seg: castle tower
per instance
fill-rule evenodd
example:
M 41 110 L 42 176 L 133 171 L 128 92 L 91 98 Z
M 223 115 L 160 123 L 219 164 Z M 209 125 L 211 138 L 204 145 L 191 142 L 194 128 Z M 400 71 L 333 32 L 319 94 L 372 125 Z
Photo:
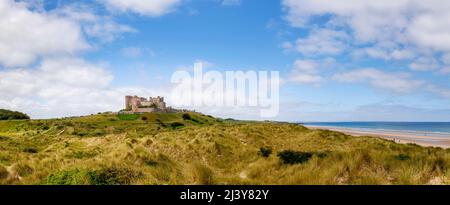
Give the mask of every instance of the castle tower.
M 131 110 L 132 106 L 131 108 L 131 101 L 133 97 L 131 96 L 125 96 L 125 109 L 127 110 Z

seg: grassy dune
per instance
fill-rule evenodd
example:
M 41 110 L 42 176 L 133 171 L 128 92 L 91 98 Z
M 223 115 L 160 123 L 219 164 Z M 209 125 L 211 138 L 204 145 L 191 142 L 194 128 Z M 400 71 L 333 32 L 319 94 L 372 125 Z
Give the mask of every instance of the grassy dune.
M 336 132 L 320 130 L 311 130 L 299 125 L 284 123 L 250 122 L 222 120 L 196 113 L 178 114 L 150 114 L 130 116 L 119 116 L 112 114 L 102 114 L 76 118 L 44 120 L 22 120 L 0 121 L 0 184 L 446 184 L 450 183 L 450 150 L 438 148 L 426 148 L 411 144 L 405 145 L 378 138 L 368 137 L 354 137 Z

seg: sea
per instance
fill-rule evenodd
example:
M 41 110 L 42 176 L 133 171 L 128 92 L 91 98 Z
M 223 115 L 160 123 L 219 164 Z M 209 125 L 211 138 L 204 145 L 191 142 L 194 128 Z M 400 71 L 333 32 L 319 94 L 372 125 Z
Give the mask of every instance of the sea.
M 421 136 L 428 136 L 448 138 L 450 139 L 450 122 L 305 122 L 300 124 L 307 126 L 312 126 L 334 128 L 342 128 L 370 132 L 375 132 L 398 133 L 407 134 Z

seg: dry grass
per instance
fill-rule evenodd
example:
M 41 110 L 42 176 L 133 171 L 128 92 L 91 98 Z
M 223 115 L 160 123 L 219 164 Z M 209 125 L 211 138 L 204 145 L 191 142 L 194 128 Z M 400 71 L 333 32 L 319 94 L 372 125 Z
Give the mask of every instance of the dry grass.
M 180 114 L 148 114 L 135 120 L 120 120 L 117 116 L 104 114 L 85 117 L 48 120 L 14 121 L 0 121 L 0 184 L 7 184 L 446 184 L 450 183 L 449 179 L 450 151 L 438 148 L 426 148 L 411 144 L 405 145 L 373 137 L 353 137 L 337 132 L 318 130 L 311 130 L 299 125 L 282 123 L 225 121 L 195 113 L 190 113 L 190 118 L 184 117 Z M 292 164 L 281 163 L 277 154 L 286 150 L 304 153 L 313 153 L 308 160 Z M 267 156 L 261 156 L 261 148 L 271 148 L 272 153 Z M 170 127 L 171 123 L 183 123 L 181 127 Z

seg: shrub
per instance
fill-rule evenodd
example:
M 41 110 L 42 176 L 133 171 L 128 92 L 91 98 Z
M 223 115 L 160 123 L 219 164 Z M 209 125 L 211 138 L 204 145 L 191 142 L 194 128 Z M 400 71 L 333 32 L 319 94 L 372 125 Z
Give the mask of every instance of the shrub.
M 192 120 L 192 118 L 188 113 L 184 113 L 182 116 L 183 120 Z
M 171 123 L 170 126 L 174 129 L 176 129 L 184 126 L 184 124 L 179 122 L 173 122 L 175 123 Z
M 403 161 L 409 160 L 412 158 L 408 155 L 404 154 L 398 154 L 400 155 L 396 155 L 394 158 L 398 160 Z
M 284 164 L 300 164 L 308 161 L 313 155 L 312 153 L 306 152 L 301 152 L 289 150 L 284 150 L 286 151 L 279 152 L 277 156 L 279 157 L 280 161 Z
M 23 149 L 23 152 L 30 153 L 35 154 L 33 153 L 38 153 L 38 152 L 37 148 L 31 147 L 27 147 Z
M 138 173 L 131 169 L 127 168 L 108 167 L 93 171 L 90 171 L 87 173 L 88 177 L 89 183 L 93 185 L 122 185 L 131 184 L 132 181 L 137 178 L 141 176 L 143 174 Z
M 118 114 L 118 118 L 121 120 L 128 120 L 130 121 L 135 120 L 139 118 L 139 115 L 137 114 Z
M 54 185 L 73 185 L 86 184 L 87 182 L 87 176 L 85 171 L 82 171 L 78 169 L 74 169 L 70 170 L 66 170 L 50 174 L 47 178 L 45 183 L 47 184 Z
M 4 109 L 0 109 L 0 120 L 10 120 L 25 119 L 29 119 L 31 118 L 27 115 L 23 113 L 15 111 L 6 110 Z
M 182 120 L 187 120 L 191 121 L 195 123 L 201 124 L 205 124 L 197 119 L 193 118 L 190 114 L 186 113 L 184 113 L 182 117 L 184 119 Z
M 146 121 L 149 119 L 145 116 L 144 116 L 140 118 L 142 119 L 140 120 Z
M 272 152 L 272 149 L 269 147 L 261 147 L 258 153 L 259 155 L 267 158 L 268 157 L 269 157 Z
M 322 159 L 328 156 L 328 153 L 326 152 L 318 152 L 317 151 L 316 156 Z
M 144 163 L 148 166 L 153 167 L 158 166 L 158 162 L 150 159 L 146 159 Z

